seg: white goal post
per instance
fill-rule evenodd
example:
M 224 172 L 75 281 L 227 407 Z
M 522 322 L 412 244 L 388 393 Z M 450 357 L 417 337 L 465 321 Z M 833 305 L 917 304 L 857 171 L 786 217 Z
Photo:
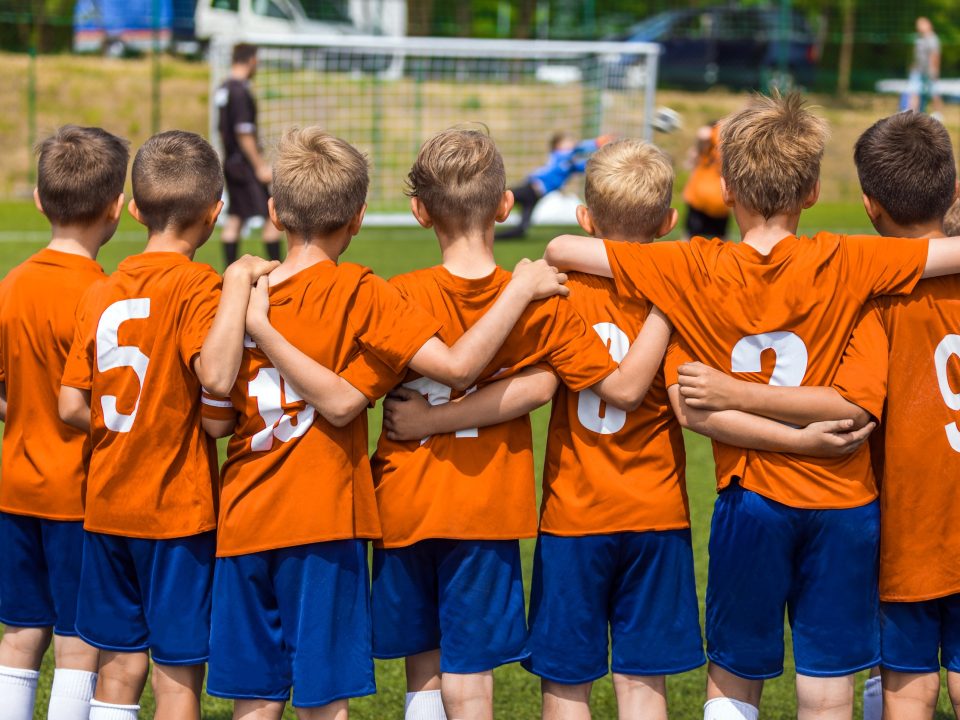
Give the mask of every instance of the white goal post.
M 412 222 L 404 192 L 404 180 L 421 143 L 434 133 L 457 124 L 479 123 L 487 127 L 504 156 L 509 185 L 521 182 L 529 172 L 546 162 L 551 135 L 562 130 L 579 140 L 605 134 L 651 139 L 660 46 L 652 43 L 533 41 L 419 37 L 329 36 L 295 35 L 278 40 L 274 35 L 216 38 L 210 47 L 210 136 L 217 139 L 217 109 L 214 103 L 215 90 L 229 75 L 231 47 L 239 41 L 259 46 L 259 66 L 253 86 L 258 105 L 259 136 L 269 156 L 283 132 L 291 126 L 318 125 L 365 151 L 372 165 L 367 217 L 371 223 L 406 224 Z

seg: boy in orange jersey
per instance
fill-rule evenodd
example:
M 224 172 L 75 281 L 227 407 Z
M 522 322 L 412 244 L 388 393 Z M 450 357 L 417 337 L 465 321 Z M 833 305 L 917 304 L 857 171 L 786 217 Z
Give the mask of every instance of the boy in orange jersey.
M 469 385 L 489 361 L 530 300 L 562 291 L 557 274 L 542 262 L 522 264 L 501 298 L 465 337 L 449 348 L 437 337 L 438 322 L 364 267 L 336 263 L 362 225 L 368 181 L 367 161 L 355 148 L 315 127 L 291 131 L 280 144 L 270 208 L 272 221 L 287 234 L 289 251 L 283 264 L 259 283 L 247 316 L 248 341 L 238 343 L 222 360 L 241 364 L 229 404 L 205 396 L 206 426 L 214 434 L 234 433 L 223 468 L 208 693 L 234 699 L 236 718 L 280 718 L 290 693 L 300 718 L 346 718 L 349 698 L 374 693 L 366 541 L 381 534 L 368 458 L 366 406 L 399 382 L 407 365 L 439 382 L 458 387 Z
M 871 384 L 888 392 L 883 431 L 873 447 L 880 480 L 881 535 L 879 572 L 883 701 L 888 715 L 898 718 L 933 718 L 937 704 L 940 665 L 948 670 L 948 687 L 955 709 L 960 708 L 960 573 L 956 560 L 960 547 L 954 520 L 960 507 L 951 481 L 960 471 L 960 436 L 954 411 L 959 407 L 954 356 L 960 354 L 960 278 L 950 276 L 922 281 L 907 298 L 878 298 L 866 309 L 833 385 L 844 394 L 855 385 Z M 957 178 L 950 137 L 941 123 L 921 113 L 905 112 L 878 121 L 859 138 L 854 154 L 868 215 L 879 233 L 907 237 L 944 237 L 944 216 L 957 192 Z M 696 364 L 681 371 L 681 388 L 691 404 L 710 409 L 735 408 L 780 418 L 785 406 L 808 402 L 812 388 L 777 389 L 741 382 Z
M 644 295 L 664 311 L 696 357 L 712 367 L 776 385 L 822 384 L 832 379 L 863 303 L 873 296 L 908 293 L 920 278 L 960 270 L 960 244 L 957 240 L 881 239 L 820 233 L 812 238 L 795 237 L 801 211 L 817 201 L 819 168 L 826 135 L 826 124 L 806 111 L 798 95 L 785 98 L 755 98 L 747 108 L 722 122 L 721 143 L 724 190 L 745 240 L 737 246 L 696 238 L 691 243 L 617 244 L 579 238 L 557 238 L 548 246 L 547 259 L 561 266 L 615 278 L 620 293 Z M 851 717 L 853 673 L 879 661 L 873 565 L 879 532 L 877 493 L 867 454 L 862 451 L 840 460 L 816 461 L 781 454 L 747 451 L 718 441 L 715 452 L 720 493 L 713 519 L 707 604 L 708 692 L 706 719 L 756 718 L 763 679 L 782 673 L 784 607 L 789 607 L 794 633 L 799 717 Z M 803 425 L 807 408 L 800 407 L 793 422 Z
M 131 214 L 148 228 L 146 251 L 126 258 L 109 279 L 92 287 L 78 307 L 75 336 L 63 377 L 58 406 L 63 420 L 90 431 L 91 454 L 88 473 L 77 629 L 82 638 L 101 649 L 99 677 L 90 720 L 134 720 L 148 668 L 149 652 L 155 663 L 152 679 L 159 719 L 199 718 L 199 699 L 208 649 L 210 598 L 214 553 L 216 449 L 200 427 L 201 382 L 217 388 L 227 384 L 214 361 L 231 342 L 242 342 L 242 322 L 232 325 L 216 312 L 221 279 L 209 266 L 191 262 L 192 254 L 210 237 L 221 207 L 222 178 L 217 155 L 207 142 L 190 132 L 170 131 L 152 137 L 139 149 L 133 164 Z M 274 265 L 249 257 L 226 273 L 223 295 L 246 307 L 253 279 Z
M 97 650 L 78 638 L 75 625 L 82 541 L 85 434 L 63 423 L 56 411 L 60 380 L 73 335 L 75 310 L 85 290 L 106 277 L 95 259 L 100 248 L 115 232 L 123 205 L 123 189 L 129 155 L 127 142 L 101 129 L 66 126 L 38 146 L 38 182 L 34 202 L 52 225 L 49 245 L 10 272 L 0 285 L 0 396 L 4 420 L 3 469 L 0 481 L 0 542 L 4 556 L 0 571 L 0 620 L 6 625 L 0 645 L 0 707 L 8 720 L 31 719 L 42 657 L 54 634 L 55 670 L 48 717 L 54 720 L 86 720 L 96 679 Z

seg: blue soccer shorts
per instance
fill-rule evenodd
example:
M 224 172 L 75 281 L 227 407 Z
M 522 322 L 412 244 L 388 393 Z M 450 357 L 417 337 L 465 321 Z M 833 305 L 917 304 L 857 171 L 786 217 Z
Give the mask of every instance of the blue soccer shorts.
M 217 559 L 207 693 L 224 698 L 286 701 L 291 693 L 294 707 L 319 707 L 341 699 L 376 693 L 372 652 L 366 541 L 350 539 L 289 547 Z
M 891 670 L 906 673 L 923 673 L 938 672 L 941 665 L 949 671 L 960 672 L 960 593 L 920 602 L 881 602 L 881 637 L 882 665 Z
M 785 609 L 791 623 L 796 671 L 801 674 L 816 677 L 845 676 L 880 663 L 878 582 L 879 506 L 877 500 L 858 508 L 827 510 L 796 509 L 774 501 L 734 484 L 719 494 L 714 510 L 709 547 L 709 568 L 706 607 L 707 652 L 710 661 L 740 677 L 758 679 L 777 677 L 783 670 Z
M 404 548 L 375 549 L 373 557 L 373 602 L 374 656 L 380 658 L 399 658 L 439 649 L 441 653 L 441 670 L 446 673 L 465 674 L 484 672 L 526 658 L 525 645 L 527 637 L 520 559 L 519 541 L 457 540 L 429 539 Z
M 0 566 L 0 623 L 17 627 L 52 627 L 55 633 L 62 636 L 76 636 L 76 613 L 83 542 L 83 522 L 61 521 L 11 514 L 0 512 L 0 555 L 4 559 Z
M 540 534 L 535 554 L 530 614 L 530 658 L 524 661 L 524 668 L 543 678 L 568 685 L 594 681 L 608 673 L 608 635 L 612 643 L 612 671 L 628 675 L 653 676 L 685 672 L 705 664 L 699 617 L 690 529 L 625 533 L 567 537 Z
M 133 538 L 89 532 L 83 534 L 83 555 L 77 615 L 77 633 L 90 644 L 101 649 L 122 652 L 150 651 L 154 662 L 169 665 L 192 665 L 206 662 L 209 652 L 211 597 L 216 540 L 214 531 L 186 537 L 162 540 Z

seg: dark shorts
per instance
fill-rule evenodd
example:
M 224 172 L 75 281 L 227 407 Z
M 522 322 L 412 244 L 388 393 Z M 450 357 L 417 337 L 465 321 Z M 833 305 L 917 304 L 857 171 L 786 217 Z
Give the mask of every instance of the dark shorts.
M 227 193 L 227 215 L 240 217 L 244 221 L 253 217 L 267 217 L 269 192 L 268 187 L 259 181 L 254 170 L 243 156 L 234 156 L 225 160 L 224 167 L 225 182 Z
M 920 602 L 881 602 L 881 631 L 882 665 L 891 670 L 906 673 L 927 673 L 938 672 L 941 666 L 952 672 L 960 672 L 960 593 Z
M 710 239 L 715 238 L 726 238 L 729 220 L 729 215 L 723 218 L 716 218 L 694 209 L 688 206 L 688 210 L 685 227 L 688 237 L 702 237 Z

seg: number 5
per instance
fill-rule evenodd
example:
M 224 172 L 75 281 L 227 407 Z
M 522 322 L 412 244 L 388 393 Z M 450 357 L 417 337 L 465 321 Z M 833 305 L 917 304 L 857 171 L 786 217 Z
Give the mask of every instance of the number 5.
M 101 373 L 115 368 L 130 367 L 136 373 L 139 383 L 135 405 L 132 413 L 128 415 L 117 411 L 117 397 L 113 395 L 105 395 L 101 397 L 101 404 L 105 425 L 109 430 L 117 432 L 129 432 L 136 417 L 149 358 L 135 346 L 119 346 L 118 341 L 118 332 L 120 325 L 128 320 L 149 318 L 150 310 L 150 298 L 142 298 L 115 302 L 104 311 L 99 321 L 96 334 L 96 345 L 98 369 Z

